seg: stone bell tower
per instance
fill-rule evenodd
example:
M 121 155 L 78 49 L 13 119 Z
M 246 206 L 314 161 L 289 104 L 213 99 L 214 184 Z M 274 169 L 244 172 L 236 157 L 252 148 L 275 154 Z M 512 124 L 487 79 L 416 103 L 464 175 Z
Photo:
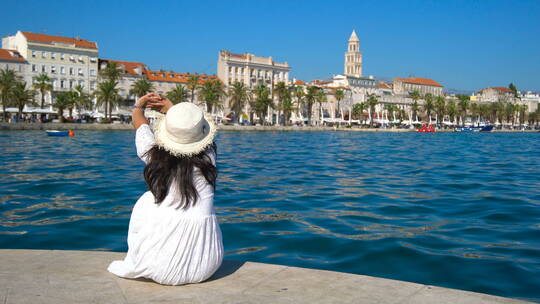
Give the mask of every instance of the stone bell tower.
M 346 76 L 361 77 L 362 75 L 362 55 L 359 48 L 360 44 L 359 39 L 354 30 L 353 31 L 348 41 L 348 46 L 345 56 L 344 73 Z

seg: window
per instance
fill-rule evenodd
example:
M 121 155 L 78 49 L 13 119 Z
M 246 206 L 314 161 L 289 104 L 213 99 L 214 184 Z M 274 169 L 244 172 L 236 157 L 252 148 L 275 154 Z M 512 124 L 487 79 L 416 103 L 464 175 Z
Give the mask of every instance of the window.
M 73 75 L 74 73 L 74 68 L 70 67 L 69 70 L 69 75 Z
M 60 88 L 64 88 L 65 86 L 65 80 L 61 80 L 60 83 Z
M 44 65 L 42 65 L 42 69 L 41 70 L 42 72 L 46 72 L 46 66 Z
M 52 52 L 51 55 L 51 59 L 55 59 L 56 57 L 56 53 Z
M 69 88 L 73 88 L 74 81 L 73 80 L 69 80 Z
M 90 84 L 90 88 L 91 90 L 95 90 L 96 86 L 96 84 L 93 80 Z
M 65 67 L 63 66 L 61 67 L 60 68 L 60 72 L 61 74 L 65 74 Z
M 65 56 L 65 55 L 63 52 L 60 57 L 61 60 L 64 60 Z
M 96 74 L 95 69 L 91 69 L 90 72 L 90 76 L 96 76 Z
M 80 62 L 83 62 L 83 57 L 81 56 L 79 56 L 78 59 Z
M 83 69 L 82 68 L 78 68 L 78 74 L 79 76 L 83 76 Z
M 84 80 L 79 80 L 78 84 L 83 87 L 84 87 Z
M 91 57 L 90 60 L 92 62 L 96 62 L 97 61 L 96 57 Z
M 35 58 L 36 56 L 36 51 L 32 51 L 32 57 Z
M 58 80 L 54 79 L 52 81 L 53 88 L 56 88 L 57 86 L 57 81 Z
M 72 55 L 70 55 L 70 59 L 71 61 L 75 61 L 75 57 Z
M 56 68 L 53 64 L 53 66 L 51 66 L 51 73 L 56 73 Z
M 47 52 L 43 51 L 42 52 L 42 58 L 46 58 L 47 56 Z
M 35 64 L 32 64 L 32 71 L 35 72 L 37 71 L 37 68 Z

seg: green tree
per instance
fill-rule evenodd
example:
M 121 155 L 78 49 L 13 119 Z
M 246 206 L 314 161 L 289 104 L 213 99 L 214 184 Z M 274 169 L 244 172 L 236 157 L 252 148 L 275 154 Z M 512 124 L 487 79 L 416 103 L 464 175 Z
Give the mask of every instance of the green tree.
M 196 91 L 200 86 L 199 80 L 199 76 L 190 76 L 187 81 L 186 85 L 190 93 L 191 102 L 192 102 L 193 104 L 196 93 Z
M 275 87 L 274 90 L 275 95 L 276 93 L 277 99 L 277 104 L 275 107 L 278 111 L 278 117 L 277 124 L 280 125 L 281 123 L 281 113 L 283 109 L 283 103 L 287 97 L 288 95 L 290 98 L 290 92 L 288 86 L 283 82 L 278 82 Z
M 16 84 L 21 78 L 12 70 L 5 68 L 7 69 L 0 69 L 0 101 L 2 102 L 3 112 L 3 121 L 7 121 L 7 115 L 6 108 L 12 96 L 13 90 Z
M 205 82 L 200 86 L 199 93 L 206 105 L 208 112 L 213 113 L 213 109 L 221 106 L 224 99 L 226 95 L 225 87 L 221 81 L 217 79 L 212 79 L 214 80 L 209 80 Z
M 114 62 L 107 62 L 106 66 L 104 68 L 99 71 L 99 75 L 102 80 L 107 81 L 116 82 L 121 78 L 124 73 L 124 71 Z
M 45 94 L 48 92 L 52 91 L 53 87 L 51 83 L 51 79 L 49 78 L 47 74 L 43 73 L 39 75 L 38 75 L 35 80 L 36 82 L 32 85 L 35 89 L 39 90 L 41 97 L 41 101 L 40 108 L 44 107 L 45 98 Z
M 132 85 L 132 86 L 130 90 L 130 94 L 135 95 L 136 99 L 141 97 L 154 90 L 154 88 L 153 84 L 148 81 L 147 79 L 143 78 L 138 80 Z
M 361 120 L 359 119 L 363 118 L 363 113 L 366 108 L 366 105 L 363 103 L 356 103 L 358 104 L 354 104 L 352 111 L 352 116 L 356 119 Z
M 292 112 L 294 109 L 294 104 L 292 96 L 292 89 L 288 89 L 283 96 L 283 100 L 281 104 L 281 109 L 283 110 L 284 120 L 284 125 L 289 125 L 290 120 Z
M 34 100 L 36 92 L 33 90 L 26 88 L 26 82 L 18 81 L 15 85 L 12 90 L 12 97 L 13 103 L 18 109 L 18 117 L 21 117 L 25 105 L 36 105 Z
M 461 119 L 461 124 L 464 125 L 465 123 L 465 119 L 467 115 L 467 112 L 469 105 L 470 96 L 461 94 L 457 94 L 456 96 L 458 99 L 459 100 L 458 105 L 459 112 Z
M 412 117 L 414 121 L 415 121 L 419 120 L 417 118 L 417 113 L 419 110 L 419 105 L 417 101 L 413 101 L 412 105 L 411 106 Z
M 340 118 L 342 117 L 341 106 L 340 102 L 344 99 L 345 95 L 344 96 L 344 91 L 341 89 L 337 89 L 334 94 L 335 98 L 336 99 L 338 104 L 337 111 L 338 113 L 335 115 L 337 116 L 338 114 Z
M 98 106 L 105 105 L 105 119 L 110 118 L 112 111 L 112 106 L 120 100 L 120 96 L 116 87 L 118 82 L 110 80 L 103 82 L 99 83 L 98 87 L 95 93 L 96 99 L 97 97 L 97 102 Z
M 251 105 L 254 110 L 259 118 L 259 123 L 264 126 L 264 120 L 268 113 L 269 108 L 273 107 L 272 99 L 270 97 L 270 91 L 265 85 L 261 83 L 253 89 L 254 98 Z
M 73 92 L 57 92 L 54 97 L 54 101 L 52 105 L 53 107 L 57 109 L 58 116 L 61 124 L 62 123 L 64 122 L 64 118 L 63 114 L 64 110 L 72 106 L 73 102 L 73 96 L 74 96 Z
M 423 106 L 424 111 L 426 112 L 427 119 L 431 124 L 431 114 L 434 109 L 433 99 L 433 95 L 429 93 L 427 93 L 426 95 L 425 93 L 424 100 L 425 102 Z
M 239 118 L 246 103 L 250 101 L 250 95 L 247 87 L 243 83 L 239 82 L 234 82 L 232 86 L 229 89 L 228 95 L 230 96 L 230 106 L 234 113 L 234 122 L 239 123 Z
M 442 123 L 444 119 L 444 117 L 446 110 L 446 102 L 444 97 L 442 96 L 437 96 L 435 99 L 435 110 L 437 117 L 437 122 L 442 128 Z
M 512 83 L 510 83 L 508 87 L 513 93 L 516 98 L 518 97 L 518 91 L 516 86 Z
M 73 102 L 73 106 L 69 108 L 69 116 L 72 117 L 72 113 L 73 107 L 77 109 L 80 115 L 81 109 L 92 109 L 92 100 L 91 95 L 85 92 L 84 91 L 84 87 L 81 85 L 76 85 L 74 88 Z
M 313 106 L 317 99 L 317 95 L 319 90 L 319 88 L 315 86 L 307 86 L 307 91 L 305 95 L 305 100 L 307 111 L 308 120 L 310 125 L 312 125 L 312 112 Z
M 373 120 L 376 106 L 379 102 L 377 98 L 374 94 L 368 94 L 368 98 L 366 102 L 368 107 L 370 111 L 370 127 L 373 126 Z
M 456 105 L 455 100 L 452 99 L 448 101 L 446 109 L 448 115 L 451 122 L 453 123 L 455 122 L 455 118 L 457 114 L 457 109 Z
M 296 114 L 298 115 L 298 114 L 302 108 L 304 101 L 305 94 L 303 86 L 298 86 L 294 87 L 294 97 L 296 98 L 295 109 Z
M 174 104 L 177 104 L 183 102 L 187 102 L 188 95 L 188 91 L 186 89 L 183 85 L 177 84 L 173 89 L 169 91 L 165 94 L 168 99 Z
M 319 123 L 322 125 L 324 117 L 323 108 L 322 109 L 322 104 L 327 102 L 327 98 L 326 93 L 324 90 L 325 89 L 320 88 L 317 93 L 316 98 L 317 101 L 319 105 Z

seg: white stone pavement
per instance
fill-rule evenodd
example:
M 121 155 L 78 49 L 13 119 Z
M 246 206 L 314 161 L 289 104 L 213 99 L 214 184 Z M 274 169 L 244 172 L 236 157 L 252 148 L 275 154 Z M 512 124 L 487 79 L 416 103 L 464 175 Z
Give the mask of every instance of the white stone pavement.
M 163 286 L 150 281 L 121 279 L 107 272 L 106 268 L 112 260 L 123 258 L 123 253 L 92 251 L 22 250 L 5 250 L 0 250 L 0 303 L 6 304 L 25 303 L 53 303 L 57 304 L 70 303 L 421 303 L 526 303 L 517 300 L 464 291 L 360 275 L 250 262 L 224 261 L 223 265 L 211 279 L 203 283 L 180 286 Z

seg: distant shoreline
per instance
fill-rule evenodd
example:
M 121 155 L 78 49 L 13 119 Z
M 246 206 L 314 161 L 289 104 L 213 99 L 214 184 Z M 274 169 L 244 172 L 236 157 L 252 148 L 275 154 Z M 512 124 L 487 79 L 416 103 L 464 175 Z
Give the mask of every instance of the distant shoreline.
M 0 123 L 0 130 L 87 130 L 133 130 L 132 124 L 107 124 L 91 123 L 87 124 L 71 123 Z M 283 126 L 245 126 L 223 125 L 219 125 L 218 128 L 221 131 L 306 131 L 310 132 L 331 131 L 369 132 L 405 133 L 406 132 L 416 132 L 416 129 L 395 129 L 373 128 L 349 128 L 343 127 L 339 128 L 329 127 L 305 127 Z M 512 133 L 531 133 L 538 132 L 538 130 L 494 130 L 491 132 Z M 437 132 L 453 132 L 453 129 L 444 129 L 442 130 L 437 130 Z

